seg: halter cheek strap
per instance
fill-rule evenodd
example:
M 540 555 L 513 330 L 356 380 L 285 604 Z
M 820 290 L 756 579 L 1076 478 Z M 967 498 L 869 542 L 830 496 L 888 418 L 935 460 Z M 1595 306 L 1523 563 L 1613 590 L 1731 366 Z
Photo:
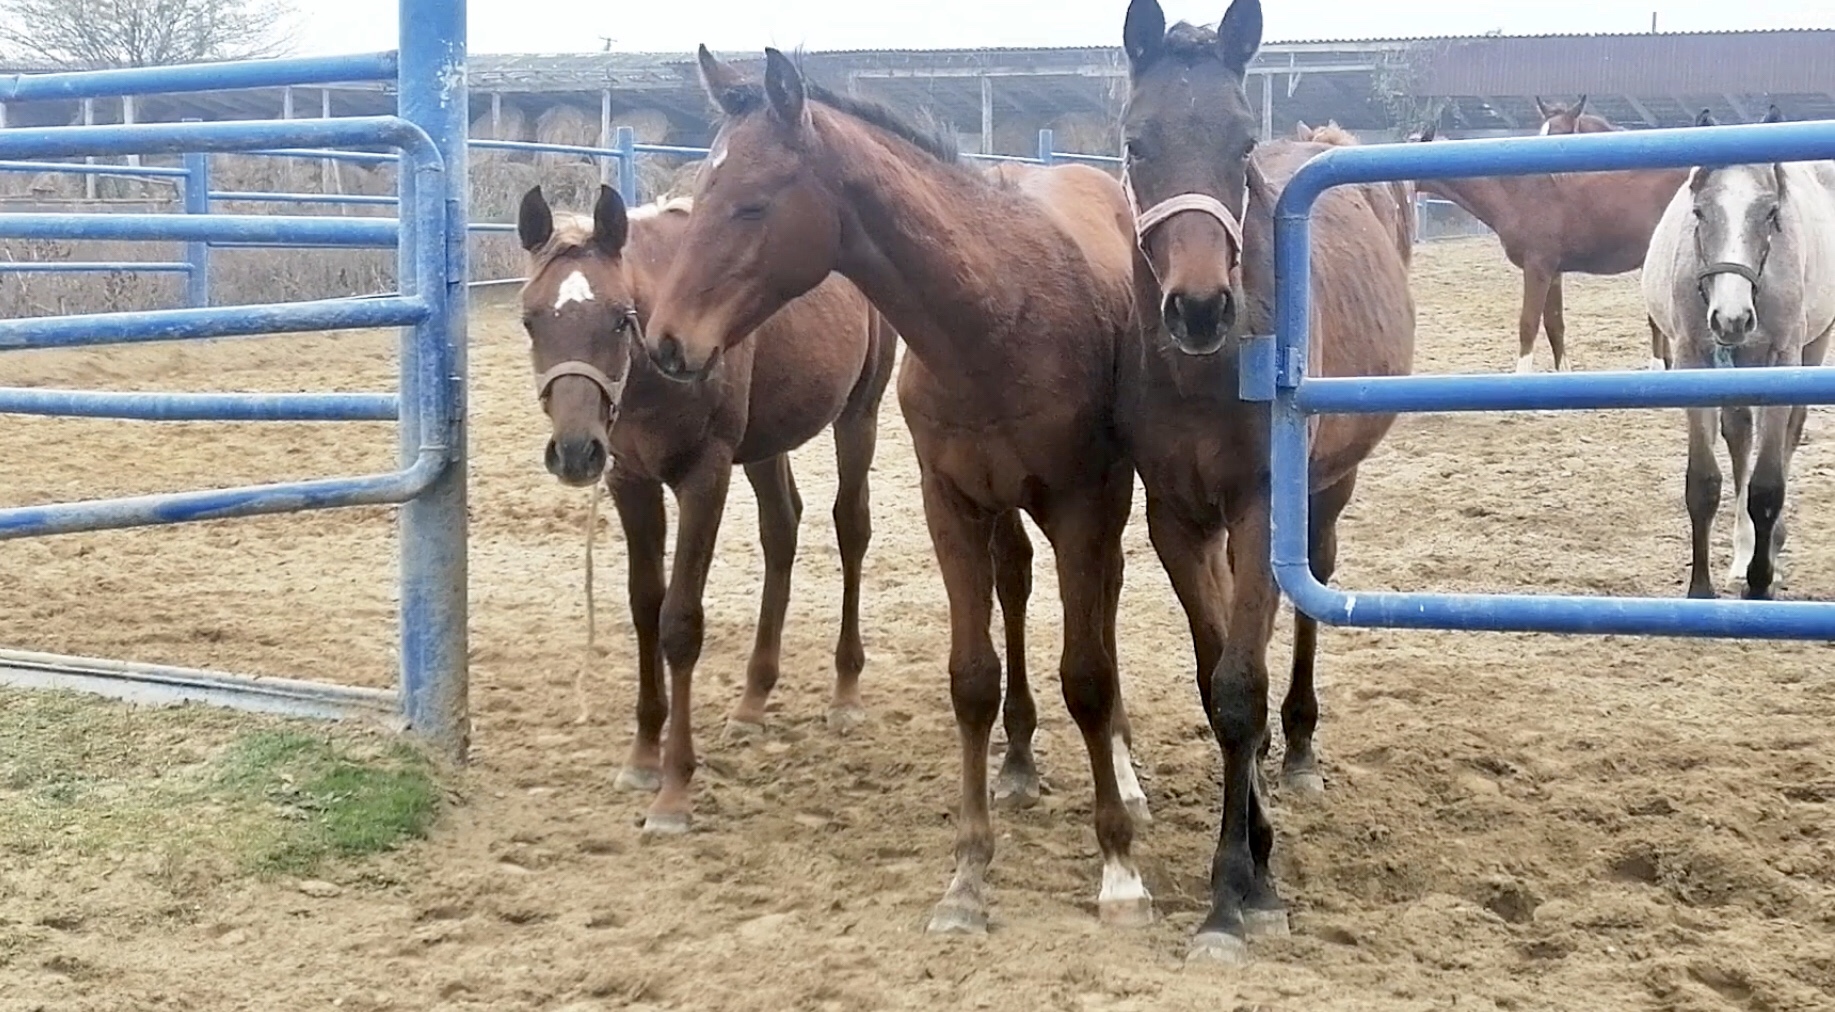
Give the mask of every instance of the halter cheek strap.
M 1163 283 L 1146 250 L 1146 243 L 1153 230 L 1178 214 L 1192 212 L 1207 214 L 1222 225 L 1231 242 L 1230 254 L 1232 271 L 1239 265 L 1244 247 L 1242 222 L 1224 203 L 1208 194 L 1184 193 L 1165 199 L 1145 210 L 1141 211 L 1127 168 L 1123 168 L 1121 182 L 1130 210 L 1134 217 L 1135 242 L 1157 283 Z M 1249 196 L 1246 188 L 1244 202 L 1246 216 Z

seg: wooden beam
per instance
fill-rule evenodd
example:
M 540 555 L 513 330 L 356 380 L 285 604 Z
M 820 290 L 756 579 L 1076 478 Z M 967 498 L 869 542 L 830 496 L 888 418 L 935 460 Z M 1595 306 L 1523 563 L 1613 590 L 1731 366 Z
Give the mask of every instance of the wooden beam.
M 1637 115 L 1642 119 L 1647 126 L 1656 127 L 1660 125 L 1660 120 L 1654 116 L 1647 106 L 1646 106 L 1634 96 L 1627 95 L 1623 97 Z

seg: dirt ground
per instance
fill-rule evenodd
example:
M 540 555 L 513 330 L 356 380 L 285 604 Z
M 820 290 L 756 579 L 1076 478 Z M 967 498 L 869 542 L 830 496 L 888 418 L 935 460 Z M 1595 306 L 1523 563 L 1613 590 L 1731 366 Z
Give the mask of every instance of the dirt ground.
M 823 726 L 839 600 L 831 444 L 825 435 L 796 457 L 807 509 L 773 726 L 763 740 L 729 745 L 718 733 L 744 673 L 762 570 L 749 489 L 737 481 L 713 570 L 695 718 L 703 757 L 695 833 L 659 844 L 638 838 L 643 799 L 611 789 L 630 734 L 634 671 L 618 541 L 607 526 L 599 556 L 600 642 L 591 723 L 576 727 L 572 681 L 584 649 L 580 530 L 586 493 L 559 488 L 539 466 L 544 434 L 513 313 L 481 307 L 475 320 L 472 574 L 475 759 L 432 839 L 324 897 L 280 881 L 231 880 L 179 903 L 129 863 L 16 864 L 0 888 L 0 920 L 33 926 L 32 946 L 0 970 L 0 1009 L 60 1009 L 782 1009 L 1677 1010 L 1835 1009 L 1835 691 L 1828 645 L 1326 630 L 1321 653 L 1323 800 L 1276 802 L 1279 873 L 1294 911 L 1292 939 L 1257 944 L 1253 966 L 1230 971 L 1182 966 L 1185 942 L 1202 914 L 1215 824 L 1215 750 L 1193 692 L 1186 627 L 1135 512 L 1119 649 L 1154 821 L 1136 847 L 1162 918 L 1144 931 L 1106 931 L 1093 917 L 1098 874 L 1085 757 L 1053 684 L 1059 619 L 1049 563 L 1038 561 L 1029 662 L 1041 676 L 1040 756 L 1052 793 L 1030 814 L 998 814 L 993 930 L 984 940 L 936 939 L 921 930 L 949 875 L 957 745 L 947 696 L 945 602 L 923 526 L 907 434 L 889 397 L 873 488 L 876 538 L 866 564 L 867 727 L 840 741 Z M 1366 467 L 1342 533 L 1340 584 L 1347 587 L 1681 595 L 1688 562 L 1680 411 L 1408 417 Z M 393 529 L 387 510 L 358 510 L 0 544 L 0 643 L 38 649 L 386 686 L 394 672 Z M 13 504 L 387 468 L 390 427 L 162 425 L 8 418 L 0 431 L 0 503 Z M 5 357 L 7 382 L 146 388 L 386 389 L 394 336 L 362 334 Z M 1503 371 L 1513 365 L 1517 280 L 1491 239 L 1423 246 L 1415 267 L 1422 372 Z M 1835 441 L 1814 412 L 1790 494 L 1785 596 L 1827 598 L 1835 587 L 1835 543 L 1811 519 L 1835 512 Z M 1634 277 L 1567 279 L 1570 343 L 1577 368 L 1641 367 L 1649 355 Z M 1283 614 L 1271 662 L 1283 692 L 1291 622 Z M 1723 578 L 1730 538 L 1716 529 L 1716 575 Z

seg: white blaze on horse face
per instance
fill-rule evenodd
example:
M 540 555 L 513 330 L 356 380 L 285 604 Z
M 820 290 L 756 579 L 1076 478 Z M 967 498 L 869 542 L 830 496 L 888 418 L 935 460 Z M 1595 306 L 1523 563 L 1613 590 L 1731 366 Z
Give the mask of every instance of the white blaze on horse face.
M 1716 172 L 1710 185 L 1712 191 L 1699 198 L 1712 204 L 1703 208 L 1710 222 L 1696 224 L 1702 232 L 1701 252 L 1705 262 L 1739 264 L 1755 270 L 1759 268 L 1765 235 L 1750 233 L 1745 224 L 1754 218 L 1755 205 L 1772 198 L 1766 188 L 1760 185 L 1757 171 L 1739 167 Z M 1705 279 L 1706 310 L 1710 321 L 1750 318 L 1755 314 L 1753 285 L 1750 280 L 1735 273 L 1719 272 Z M 1762 169 L 1769 175 L 1770 165 Z
M 557 314 L 566 306 L 574 302 L 592 302 L 596 298 L 590 284 L 581 271 L 574 270 L 559 284 L 553 309 Z
M 1538 132 L 1540 136 L 1549 136 L 1551 132 L 1552 121 L 1544 121 Z

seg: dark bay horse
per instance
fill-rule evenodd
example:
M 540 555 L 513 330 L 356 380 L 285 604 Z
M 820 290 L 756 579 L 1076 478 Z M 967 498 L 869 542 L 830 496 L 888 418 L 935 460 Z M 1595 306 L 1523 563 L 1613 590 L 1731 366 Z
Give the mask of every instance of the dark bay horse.
M 1256 146 L 1257 117 L 1244 92 L 1244 71 L 1261 44 L 1262 14 L 1258 0 L 1234 0 L 1216 31 L 1179 22 L 1169 30 L 1158 0 L 1132 0 L 1123 29 L 1131 84 L 1123 119 L 1127 182 L 1139 212 L 1134 282 L 1141 324 L 1123 357 L 1119 419 L 1129 452 L 1145 484 L 1150 537 L 1190 622 L 1200 699 L 1224 756 L 1221 830 L 1211 872 L 1212 907 L 1193 941 L 1193 958 L 1241 962 L 1251 933 L 1284 933 L 1287 917 L 1269 862 L 1274 836 L 1256 769 L 1269 739 L 1267 650 L 1280 600 L 1270 561 L 1270 405 L 1238 399 L 1238 361 L 1243 336 L 1272 332 L 1274 204 L 1292 173 L 1327 145 L 1284 140 Z M 1412 369 L 1415 315 L 1408 274 L 1409 233 L 1394 226 L 1395 189 L 1376 184 L 1331 189 L 1316 204 L 1312 229 L 1313 323 L 1308 372 L 1325 376 L 1402 375 Z M 1328 582 L 1335 568 L 1338 517 L 1352 497 L 1359 466 L 1387 434 L 1391 415 L 1336 415 L 1319 418 L 1312 443 L 1309 545 L 1314 576 Z M 1317 625 L 1302 614 L 1296 618 L 1292 684 L 1282 706 L 1285 781 L 1301 791 L 1323 788 L 1312 748 L 1319 713 L 1313 679 Z
M 623 789 L 658 792 L 643 824 L 647 833 L 687 832 L 692 810 L 690 783 L 695 764 L 689 691 L 703 640 L 703 596 L 734 463 L 743 466 L 756 494 L 766 572 L 756 637 L 742 696 L 728 727 L 740 734 L 760 726 L 776 681 L 802 505 L 787 455 L 832 425 L 837 449 L 838 491 L 833 513 L 843 565 L 844 590 L 830 726 L 844 732 L 864 717 L 858 686 L 865 659 L 859 621 L 860 580 L 871 531 L 868 478 L 876 447 L 878 409 L 893 368 L 896 336 L 854 287 L 839 277 L 826 280 L 736 340 L 719 367 L 686 384 L 659 373 L 639 348 L 661 274 L 676 260 L 694 212 L 682 199 L 627 211 L 617 191 L 602 185 L 591 217 L 553 214 L 538 186 L 523 196 L 517 231 L 531 263 L 521 299 L 539 397 L 554 432 L 545 452 L 547 470 L 572 487 L 607 481 L 628 545 L 630 603 L 638 644 L 637 734 L 616 783 Z M 665 484 L 676 494 L 680 517 L 672 575 L 664 582 Z
M 1640 268 L 1657 221 L 1686 176 L 1685 170 L 1658 169 L 1592 173 L 1541 174 L 1417 181 L 1420 192 L 1450 200 L 1488 226 L 1498 237 L 1510 262 L 1523 272 L 1523 291 L 1519 320 L 1518 372 L 1532 372 L 1536 333 L 1545 327 L 1556 369 L 1567 367 L 1562 275 L 1565 271 L 1608 276 Z M 1574 107 L 1538 105 L 1545 117 L 1540 133 L 1584 132 L 1617 129 L 1602 118 L 1584 112 L 1584 99 Z M 1649 369 L 1667 368 L 1667 350 L 1652 342 Z M 1432 142 L 1436 131 L 1430 126 L 1417 139 Z
M 1091 760 L 1096 838 L 1104 861 L 1097 909 L 1111 923 L 1145 923 L 1153 905 L 1131 854 L 1134 826 L 1122 792 L 1128 737 L 1119 701 L 1115 624 L 1123 573 L 1121 538 L 1131 508 L 1133 473 L 1113 423 L 1116 354 L 1133 332 L 1129 214 L 1119 184 L 1098 169 L 1067 165 L 1026 172 L 982 172 L 959 163 L 953 144 L 914 129 L 885 108 L 839 95 L 807 81 L 788 57 L 768 48 L 762 85 L 700 50 L 702 82 L 723 115 L 681 254 L 662 286 L 644 343 L 665 374 L 697 377 L 780 305 L 837 271 L 856 283 L 897 328 L 909 347 L 897 388 L 920 468 L 925 515 L 950 608 L 949 677 L 962 751 L 955 873 L 928 926 L 934 932 L 982 932 L 988 924 L 987 875 L 994 852 L 987 767 L 991 729 L 1001 709 L 1001 666 L 990 636 L 993 593 L 1018 576 L 1004 565 L 996 539 L 1021 509 L 1038 521 L 1055 554 L 1063 612 L 1062 691 Z
M 1835 330 L 1835 161 L 1720 166 L 1692 169 L 1658 224 L 1643 270 L 1642 283 L 1652 336 L 1671 348 L 1677 368 L 1821 365 Z M 1709 532 L 1719 505 L 1722 482 L 1714 451 L 1715 421 L 1729 452 L 1734 475 L 1734 554 L 1727 582 L 1746 581 L 1746 598 L 1769 599 L 1785 537 L 1783 514 L 1786 478 L 1808 414 L 1804 405 L 1776 405 L 1754 408 L 1747 406 L 1692 408 L 1687 411 L 1689 436 L 1685 496 L 1691 523 L 1691 598 L 1717 596 L 1708 563 Z M 1704 109 L 1697 124 L 1712 127 L 1713 119 Z M 1773 105 L 1764 122 L 1783 119 Z

